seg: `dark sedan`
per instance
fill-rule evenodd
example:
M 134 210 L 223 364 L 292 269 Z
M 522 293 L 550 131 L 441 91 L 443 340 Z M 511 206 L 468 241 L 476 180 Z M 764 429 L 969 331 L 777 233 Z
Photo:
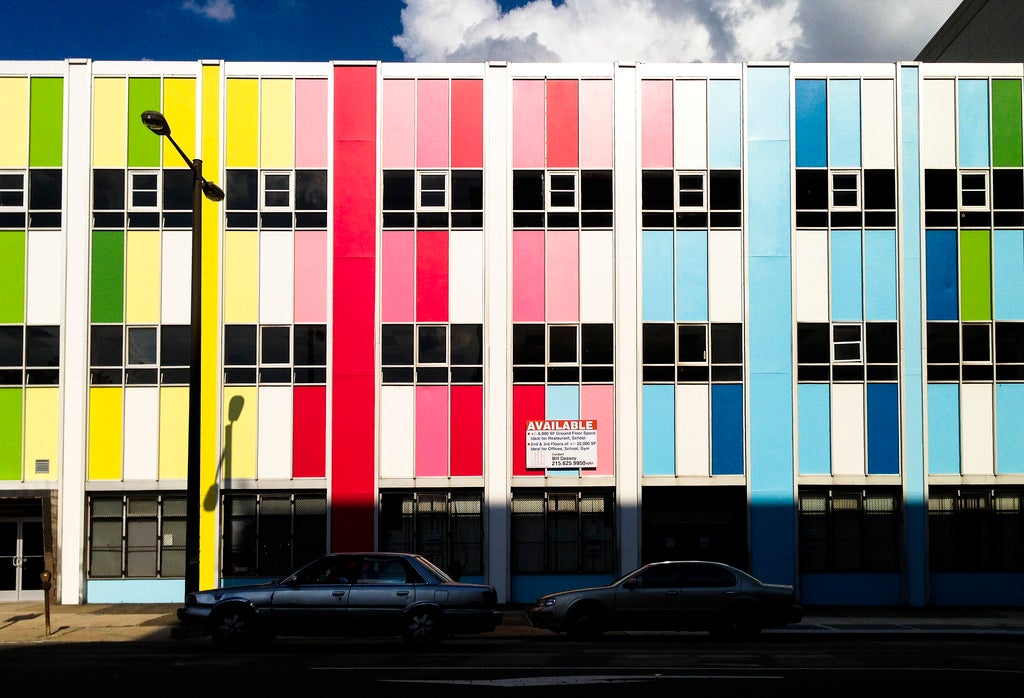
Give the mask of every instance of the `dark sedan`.
M 216 644 L 225 645 L 267 641 L 277 636 L 335 637 L 354 636 L 395 636 L 415 645 L 434 644 L 451 635 L 492 632 L 501 622 L 502 613 L 497 607 L 497 593 L 492 585 L 459 582 L 425 558 L 411 553 L 342 553 L 325 555 L 276 581 L 253 585 L 225 587 L 186 594 L 185 606 L 177 610 L 179 623 L 211 634 Z
M 749 638 L 757 635 L 761 629 L 801 622 L 803 613 L 792 585 L 764 583 L 744 571 L 723 563 L 703 561 L 667 561 L 647 564 L 627 574 L 610 585 L 557 592 L 540 597 L 527 614 L 533 627 L 563 632 L 574 638 L 595 638 L 610 630 L 706 631 L 718 636 L 732 638 Z

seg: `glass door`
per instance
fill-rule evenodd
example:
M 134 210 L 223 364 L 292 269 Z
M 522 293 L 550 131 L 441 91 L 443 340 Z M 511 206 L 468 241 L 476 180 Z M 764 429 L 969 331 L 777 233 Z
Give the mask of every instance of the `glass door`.
M 0 519 L 0 601 L 18 601 L 43 600 L 40 575 L 44 568 L 44 558 L 42 521 L 38 519 L 19 519 Z

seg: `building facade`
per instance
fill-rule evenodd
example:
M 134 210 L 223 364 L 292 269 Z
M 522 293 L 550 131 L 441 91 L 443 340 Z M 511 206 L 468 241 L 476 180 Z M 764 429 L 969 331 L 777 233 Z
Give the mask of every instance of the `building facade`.
M 176 602 L 185 592 L 193 175 L 172 143 L 145 128 L 142 111 L 160 110 L 182 149 L 227 196 L 202 208 L 199 576 L 202 587 L 277 577 L 327 549 L 420 551 L 468 580 L 494 583 L 504 604 L 524 604 L 551 590 L 608 581 L 648 560 L 696 558 L 729 561 L 768 581 L 796 584 L 803 604 L 1024 605 L 1024 139 L 1021 64 L 477 64 L 117 62 L 71 60 L 0 63 L 0 473 L 0 600 L 42 598 L 38 572 L 51 568 L 60 603 Z

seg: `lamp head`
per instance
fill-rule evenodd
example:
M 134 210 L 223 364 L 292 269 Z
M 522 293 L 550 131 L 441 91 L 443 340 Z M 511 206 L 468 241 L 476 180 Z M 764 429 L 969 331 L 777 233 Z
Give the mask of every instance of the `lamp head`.
M 150 110 L 142 112 L 141 119 L 145 126 L 159 136 L 170 136 L 171 130 L 167 121 L 161 112 Z
M 216 202 L 222 201 L 225 197 L 225 193 L 219 186 L 214 183 L 204 179 L 202 186 L 202 190 L 205 197 L 211 201 Z

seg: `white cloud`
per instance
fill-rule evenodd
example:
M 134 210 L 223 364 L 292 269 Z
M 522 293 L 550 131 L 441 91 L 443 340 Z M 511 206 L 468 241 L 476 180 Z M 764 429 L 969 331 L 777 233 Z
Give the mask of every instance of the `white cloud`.
M 765 60 L 786 60 L 806 62 L 851 62 L 912 60 L 961 0 L 776 0 L 564 0 L 556 5 L 552 0 L 521 0 L 519 5 L 504 13 L 496 0 L 406 0 L 401 15 L 403 32 L 392 40 L 410 62 L 477 62 L 496 59 L 523 62 L 599 62 L 636 60 L 646 62 L 731 62 Z
M 208 18 L 221 22 L 227 22 L 235 19 L 235 8 L 232 0 L 184 0 L 182 7 L 185 9 Z

